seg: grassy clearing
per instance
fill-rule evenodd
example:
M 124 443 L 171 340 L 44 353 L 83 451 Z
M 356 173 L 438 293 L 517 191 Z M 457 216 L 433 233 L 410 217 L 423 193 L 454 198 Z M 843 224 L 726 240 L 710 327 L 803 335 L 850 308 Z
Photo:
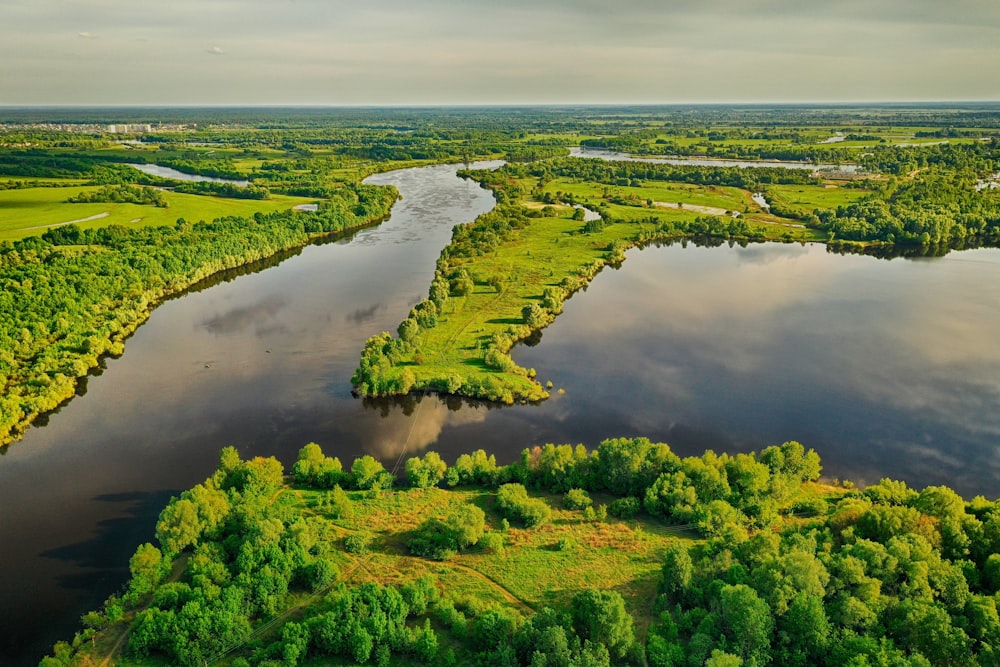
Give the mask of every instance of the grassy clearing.
M 712 207 L 743 212 L 760 211 L 759 207 L 750 199 L 749 193 L 736 187 L 686 184 L 682 183 L 656 183 L 640 187 L 610 186 L 588 182 L 575 182 L 569 179 L 560 178 L 552 180 L 545 186 L 544 191 L 554 194 L 558 192 L 571 193 L 578 199 L 582 198 L 590 200 L 635 199 L 637 204 L 647 201 L 689 204 Z
M 871 194 L 869 190 L 836 186 L 814 185 L 772 185 L 767 188 L 770 195 L 784 204 L 784 208 L 793 208 L 810 212 L 816 209 L 835 209 L 858 201 Z
M 511 605 L 523 613 L 549 606 L 567 607 L 572 595 L 587 588 L 614 589 L 622 594 L 640 629 L 652 622 L 651 612 L 665 550 L 673 541 L 693 539 L 645 516 L 631 520 L 585 521 L 582 511 L 561 509 L 559 495 L 531 493 L 544 499 L 553 510 L 551 520 L 531 530 L 512 527 L 504 532 L 504 553 L 488 553 L 476 548 L 442 563 L 409 556 L 405 545 L 411 531 L 428 518 L 447 514 L 449 509 L 469 502 L 486 511 L 488 530 L 501 531 L 501 517 L 493 511 L 494 492 L 480 489 L 445 490 L 434 488 L 390 491 L 371 498 L 355 492 L 355 513 L 352 519 L 336 523 L 348 530 L 363 530 L 374 535 L 372 559 L 364 567 L 356 570 L 350 583 L 374 581 L 384 584 L 399 584 L 428 573 L 436 575 L 443 589 L 455 598 L 475 598 L 485 605 Z
M 315 199 L 274 195 L 268 200 L 244 200 L 167 192 L 163 193 L 170 207 L 164 208 L 126 203 L 66 203 L 66 199 L 84 192 L 97 191 L 99 187 L 74 185 L 60 188 L 48 187 L 0 190 L 0 240 L 14 240 L 43 233 L 47 227 L 107 213 L 104 217 L 77 224 L 82 228 L 100 227 L 115 224 L 130 226 L 148 226 L 171 225 L 180 217 L 193 222 L 227 216 L 251 216 L 255 213 L 288 209 L 298 204 L 314 202 Z

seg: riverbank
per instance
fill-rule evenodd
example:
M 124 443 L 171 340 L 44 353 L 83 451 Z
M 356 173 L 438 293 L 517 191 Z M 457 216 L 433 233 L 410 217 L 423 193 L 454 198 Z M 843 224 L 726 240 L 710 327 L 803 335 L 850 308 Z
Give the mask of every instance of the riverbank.
M 161 302 L 218 273 L 230 270 L 303 246 L 316 239 L 369 225 L 386 217 L 399 194 L 393 187 L 356 186 L 344 189 L 340 198 L 325 202 L 319 211 L 258 214 L 251 218 L 229 217 L 192 225 L 181 220 L 174 226 L 133 229 L 115 228 L 82 230 L 72 225 L 54 229 L 41 236 L 13 243 L 0 252 L 0 277 L 6 285 L 0 309 L 4 315 L 0 338 L 5 344 L 0 366 L 0 445 L 17 440 L 30 425 L 74 397 L 82 379 L 99 367 L 103 358 L 122 354 L 125 342 Z

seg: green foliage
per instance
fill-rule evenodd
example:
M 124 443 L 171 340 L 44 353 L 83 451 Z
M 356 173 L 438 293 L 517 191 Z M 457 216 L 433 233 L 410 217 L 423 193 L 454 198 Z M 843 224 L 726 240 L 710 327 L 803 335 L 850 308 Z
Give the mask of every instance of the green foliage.
M 497 492 L 496 505 L 498 511 L 507 519 L 520 522 L 530 528 L 538 525 L 548 520 L 551 515 L 551 510 L 544 500 L 529 497 L 527 491 L 523 485 L 516 483 L 509 483 L 501 486 Z
M 525 306 L 522 310 L 522 317 L 525 324 L 532 328 L 538 328 L 544 326 L 548 320 L 548 314 L 538 304 L 534 303 Z
M 490 486 L 494 484 L 498 475 L 498 469 L 494 455 L 487 455 L 485 451 L 481 449 L 475 451 L 471 454 L 463 454 L 458 457 L 454 465 L 447 469 L 445 478 L 447 485 L 452 487 L 457 486 L 471 485 Z
M 413 457 L 407 460 L 405 464 L 405 472 L 408 484 L 415 488 L 427 488 L 439 485 L 445 478 L 447 470 L 447 465 L 436 452 L 431 451 L 426 453 L 423 458 Z
M 168 203 L 160 191 L 149 187 L 139 187 L 127 185 L 119 185 L 117 186 L 106 186 L 98 190 L 90 192 L 83 192 L 66 200 L 69 203 L 92 203 L 103 202 L 132 203 L 142 205 L 149 205 L 164 208 L 168 207 Z
M 608 508 L 608 513 L 612 516 L 622 519 L 632 519 L 641 509 L 641 504 L 638 499 L 632 497 L 618 498 L 610 504 Z
M 391 487 L 391 477 L 382 464 L 369 454 L 354 460 L 351 469 L 351 481 L 354 488 L 364 490 Z
M 300 450 L 297 461 L 292 468 L 292 474 L 296 484 L 318 488 L 332 488 L 347 481 L 348 475 L 343 471 L 341 461 L 335 457 L 326 457 L 317 443 L 309 443 Z
M 572 510 L 583 510 L 592 506 L 593 502 L 588 493 L 582 489 L 571 489 L 563 496 L 563 507 Z
M 589 590 L 574 595 L 571 605 L 573 627 L 581 638 L 603 644 L 614 658 L 624 657 L 634 641 L 633 620 L 626 610 L 623 597 L 617 592 Z
M 431 518 L 425 521 L 414 533 L 407 545 L 412 554 L 437 560 L 447 560 L 457 553 L 477 544 L 483 536 L 485 529 L 485 515 L 481 508 L 467 504 L 456 507 L 445 518 Z
M 373 537 L 366 532 L 356 532 L 348 535 L 344 538 L 344 550 L 349 553 L 356 554 L 362 554 L 367 552 Z

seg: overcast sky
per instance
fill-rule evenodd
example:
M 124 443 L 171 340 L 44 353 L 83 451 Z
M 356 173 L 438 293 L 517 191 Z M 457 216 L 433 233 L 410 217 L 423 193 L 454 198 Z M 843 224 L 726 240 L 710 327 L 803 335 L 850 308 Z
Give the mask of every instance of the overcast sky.
M 1000 0 L 416 0 L 0 0 L 0 105 L 63 104 L 465 104 L 1000 100 Z

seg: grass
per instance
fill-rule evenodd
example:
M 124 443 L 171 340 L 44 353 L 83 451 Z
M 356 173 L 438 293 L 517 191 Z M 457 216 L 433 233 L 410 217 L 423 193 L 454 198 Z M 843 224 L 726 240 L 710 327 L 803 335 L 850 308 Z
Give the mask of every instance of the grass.
M 627 521 L 585 521 L 582 511 L 561 509 L 559 495 L 531 493 L 544 499 L 553 510 L 551 520 L 533 529 L 510 527 L 505 533 L 504 553 L 488 553 L 474 548 L 446 562 L 436 562 L 409 556 L 405 545 L 411 531 L 428 518 L 446 514 L 450 508 L 471 502 L 486 511 L 488 530 L 500 531 L 501 517 L 493 511 L 494 492 L 480 489 L 445 490 L 434 488 L 386 491 L 373 498 L 356 493 L 355 514 L 351 520 L 336 522 L 347 530 L 365 530 L 376 535 L 371 561 L 354 572 L 350 584 L 373 580 L 383 584 L 398 584 L 429 573 L 438 577 L 441 588 L 457 599 L 474 598 L 487 605 L 510 605 L 527 614 L 547 606 L 567 607 L 574 593 L 593 587 L 620 591 L 641 630 L 653 621 L 651 614 L 665 549 L 677 539 L 692 540 L 691 536 L 680 533 L 647 516 Z M 561 540 L 571 546 L 561 550 L 557 546 Z
M 872 193 L 868 190 L 835 186 L 813 185 L 770 185 L 767 190 L 788 207 L 811 212 L 815 209 L 835 209 L 840 206 L 845 206 L 860 200 Z
M 75 204 L 65 203 L 67 199 L 80 193 L 98 190 L 97 186 L 68 185 L 67 187 L 49 187 L 0 190 L 0 240 L 14 240 L 43 233 L 48 227 L 107 213 L 104 217 L 77 224 L 82 228 L 100 227 L 115 224 L 127 226 L 147 226 L 170 225 L 182 217 L 192 222 L 232 215 L 250 216 L 257 212 L 268 212 L 287 209 L 297 204 L 314 202 L 315 199 L 274 195 L 268 200 L 244 200 L 177 193 L 166 191 L 162 194 L 169 204 L 169 208 L 163 208 L 125 203 L 87 203 Z

